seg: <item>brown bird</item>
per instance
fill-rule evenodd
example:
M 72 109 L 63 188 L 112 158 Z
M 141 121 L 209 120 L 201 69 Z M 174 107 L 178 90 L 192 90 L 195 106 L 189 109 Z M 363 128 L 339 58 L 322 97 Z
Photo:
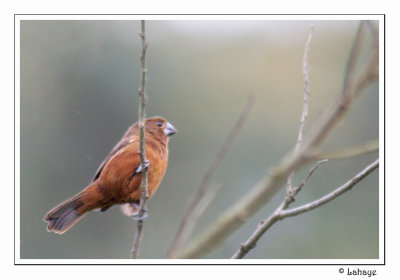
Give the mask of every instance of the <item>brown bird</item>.
M 141 170 L 139 150 L 140 139 L 139 134 L 139 124 L 135 122 L 126 132 L 122 138 L 100 165 L 92 181 L 87 187 L 77 194 L 48 212 L 44 217 L 44 221 L 48 223 L 47 230 L 62 234 L 68 230 L 88 212 L 94 209 L 101 209 L 102 212 L 114 205 L 128 203 L 126 209 L 125 214 L 135 214 L 140 201 L 141 187 Z M 149 198 L 154 194 L 161 182 L 167 169 L 168 155 L 168 137 L 176 133 L 176 129 L 164 119 L 159 117 L 156 117 L 145 120 L 146 150 Z

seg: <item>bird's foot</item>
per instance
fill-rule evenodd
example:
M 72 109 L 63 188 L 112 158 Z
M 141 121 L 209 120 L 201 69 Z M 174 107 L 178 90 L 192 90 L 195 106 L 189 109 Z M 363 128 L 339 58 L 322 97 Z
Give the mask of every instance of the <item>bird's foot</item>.
M 132 219 L 137 221 L 141 220 L 145 220 L 148 216 L 148 212 L 146 208 L 142 209 L 142 211 L 140 211 L 140 206 L 138 203 L 134 202 L 128 204 L 132 207 L 130 208 L 132 212 L 131 212 L 132 214 L 130 215 Z
M 136 173 L 140 173 L 144 170 L 147 170 L 150 164 L 151 163 L 147 160 L 146 159 L 144 167 L 142 169 L 142 165 L 140 163 L 136 170 Z
M 143 208 L 141 212 L 139 209 L 139 207 L 136 203 L 137 209 L 136 213 L 133 213 L 131 216 L 132 219 L 136 221 L 141 221 L 145 220 L 148 216 L 148 212 L 146 208 Z

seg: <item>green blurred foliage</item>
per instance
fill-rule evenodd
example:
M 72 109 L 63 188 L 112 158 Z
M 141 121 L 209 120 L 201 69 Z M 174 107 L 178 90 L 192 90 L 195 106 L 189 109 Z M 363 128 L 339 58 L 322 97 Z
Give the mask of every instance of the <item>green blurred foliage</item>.
M 223 187 L 196 227 L 195 235 L 199 233 L 224 210 L 246 193 L 295 143 L 302 106 L 303 91 L 302 58 L 310 23 L 316 27 L 309 56 L 311 88 L 310 113 L 307 129 L 311 128 L 340 95 L 345 65 L 358 23 L 354 21 L 148 21 L 147 34 L 150 43 L 148 53 L 148 116 L 159 115 L 169 120 L 180 132 L 170 140 L 170 154 L 168 171 L 157 193 L 149 202 L 149 217 L 145 224 L 141 258 L 163 258 L 176 232 L 190 197 L 198 186 L 205 170 L 242 110 L 249 92 L 255 92 L 257 102 L 244 127 L 212 179 Z M 130 125 L 137 121 L 140 41 L 138 21 L 21 21 L 21 204 L 20 229 L 21 258 L 128 258 L 135 227 L 135 222 L 121 214 L 117 206 L 103 213 L 92 212 L 64 235 L 48 233 L 42 218 L 49 209 L 78 192 L 89 183 L 99 164 Z M 379 241 L 378 230 L 378 172 L 375 171 L 352 190 L 336 200 L 309 213 L 277 223 L 259 242 L 257 248 L 249 253 L 248 258 L 378 258 Z M 378 85 L 368 88 L 326 144 L 325 149 L 345 147 L 378 137 Z M 298 197 L 295 206 L 315 199 L 345 182 L 377 157 L 377 152 L 355 158 L 328 162 L 319 169 Z M 283 190 L 244 226 L 236 232 L 217 250 L 204 257 L 209 258 L 230 258 L 237 248 L 254 230 L 261 219 L 265 219 L 279 204 L 284 194 Z M 310 166 L 297 172 L 294 182 L 300 182 Z

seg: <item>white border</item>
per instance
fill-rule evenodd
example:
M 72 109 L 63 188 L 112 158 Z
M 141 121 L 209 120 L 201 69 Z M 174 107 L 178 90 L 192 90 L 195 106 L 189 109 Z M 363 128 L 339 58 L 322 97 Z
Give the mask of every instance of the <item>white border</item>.
M 172 14 L 170 15 L 166 14 L 154 15 L 88 15 L 81 14 L 83 15 L 16 15 L 16 21 L 21 20 L 144 20 L 142 19 L 149 20 L 383 20 L 383 15 L 228 15 L 176 15 Z
M 384 43 L 385 25 L 383 18 L 379 23 L 379 70 L 380 75 L 379 84 L 379 149 L 379 259 L 383 261 L 385 256 L 384 255 L 385 250 L 384 245 L 385 235 L 384 224 L 385 218 L 384 207 L 386 207 L 384 194 L 386 189 L 385 182 L 385 176 L 384 172 L 385 168 L 385 124 L 384 120 L 385 106 L 384 102 L 385 96 L 385 78 L 386 78 L 384 57 L 386 47 Z
M 15 263 L 22 264 L 125 264 L 179 264 L 183 265 L 188 264 L 242 264 L 254 264 L 277 265 L 285 264 L 300 265 L 316 265 L 320 264 L 325 265 L 338 265 L 342 264 L 349 265 L 371 265 L 384 264 L 374 259 L 21 259 Z
M 343 264 L 348 265 L 357 264 L 370 264 L 375 265 L 384 263 L 384 194 L 383 190 L 384 182 L 384 155 L 383 151 L 384 135 L 384 120 L 383 116 L 384 110 L 384 73 L 384 15 L 15 15 L 15 133 L 15 263 L 18 264 L 272 264 L 324 264 Z M 239 260 L 223 259 L 186 259 L 182 260 L 160 259 L 139 259 L 135 260 L 129 259 L 20 259 L 20 199 L 20 157 L 20 41 L 20 20 L 138 20 L 140 19 L 163 20 L 369 20 L 379 20 L 380 44 L 380 62 L 379 69 L 381 76 L 379 86 L 379 132 L 380 150 L 379 187 L 379 211 L 379 259 L 276 259 L 243 259 Z
M 15 74 L 14 72 L 15 78 L 15 118 L 15 222 L 14 220 L 15 228 L 15 261 L 17 264 L 20 259 L 20 210 L 20 22 L 16 18 L 15 20 Z

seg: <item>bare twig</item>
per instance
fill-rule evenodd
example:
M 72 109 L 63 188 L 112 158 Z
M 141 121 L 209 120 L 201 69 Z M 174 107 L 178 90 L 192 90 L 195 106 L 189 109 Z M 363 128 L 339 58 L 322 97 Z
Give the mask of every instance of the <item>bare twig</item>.
M 306 43 L 305 48 L 303 59 L 303 68 L 302 68 L 304 84 L 303 103 L 302 115 L 301 116 L 299 131 L 297 141 L 295 146 L 294 153 L 298 152 L 301 146 L 302 140 L 303 142 L 304 133 L 306 122 L 308 115 L 308 101 L 311 94 L 309 84 L 308 57 L 312 38 L 314 29 L 311 25 L 308 38 Z M 288 177 L 287 182 L 287 193 L 291 193 L 292 185 L 293 178 L 295 174 L 295 170 L 293 170 Z
M 368 63 L 360 70 L 361 74 L 355 80 L 345 77 L 345 84 L 341 98 L 327 117 L 321 123 L 310 137 L 306 138 L 298 153 L 289 152 L 286 156 L 281 159 L 277 165 L 248 192 L 245 196 L 240 198 L 232 207 L 228 209 L 202 234 L 197 239 L 190 243 L 176 256 L 180 258 L 195 258 L 203 255 L 216 247 L 232 233 L 242 225 L 253 215 L 266 204 L 269 200 L 280 188 L 285 180 L 292 170 L 307 163 L 317 155 L 321 146 L 326 140 L 330 134 L 342 120 L 355 100 L 354 96 L 358 96 L 364 88 L 377 80 L 376 64 L 378 63 L 378 49 L 374 42 L 375 46 L 372 53 L 370 53 L 366 59 Z M 358 57 L 357 53 L 352 52 L 348 63 L 353 63 L 354 57 Z M 358 45 L 361 38 L 357 34 L 354 44 Z M 360 28 L 366 24 L 363 20 L 360 24 Z
M 293 209 L 285 210 L 278 208 L 267 220 L 260 223 L 256 231 L 252 235 L 245 243 L 241 244 L 240 249 L 234 254 L 232 258 L 243 258 L 250 250 L 256 246 L 256 244 L 263 234 L 276 222 L 285 218 L 295 216 L 306 212 L 316 208 L 336 198 L 345 192 L 349 190 L 355 185 L 377 168 L 379 164 L 379 160 L 377 159 L 354 177 L 344 184 L 332 192 L 312 202 L 302 206 Z M 311 170 L 308 177 L 308 178 L 312 175 Z
M 335 160 L 337 159 L 341 159 L 353 157 L 369 153 L 374 152 L 379 150 L 379 143 L 378 138 L 374 140 L 368 141 L 355 146 L 350 147 L 338 150 L 323 152 L 317 157 L 322 158 L 326 158 Z
M 213 200 L 215 197 L 221 186 L 220 184 L 216 183 L 212 184 L 209 185 L 211 186 L 207 188 L 206 192 L 203 196 L 194 210 L 192 216 L 192 218 L 187 224 L 188 229 L 184 232 L 187 234 L 190 234 L 197 222 L 207 208 Z
M 214 159 L 210 164 L 207 169 L 204 175 L 196 194 L 192 199 L 189 204 L 188 210 L 183 218 L 177 233 L 174 239 L 172 244 L 167 253 L 167 257 L 173 257 L 176 253 L 187 240 L 191 233 L 197 221 L 194 217 L 194 213 L 199 204 L 203 197 L 207 192 L 210 180 L 220 162 L 223 158 L 229 149 L 234 139 L 239 132 L 248 116 L 254 104 L 254 94 L 250 93 L 248 97 L 247 103 L 242 112 L 238 120 L 235 124 L 226 138 L 221 148 Z
M 262 222 L 251 236 L 248 243 L 241 244 L 240 248 L 232 258 L 242 258 L 250 250 L 256 246 L 256 243 L 271 225 L 277 221 L 276 217 L 278 216 L 281 211 L 288 208 L 290 204 L 294 201 L 297 194 L 307 182 L 319 165 L 327 160 L 323 160 L 318 162 L 313 169 L 311 169 L 308 175 L 300 185 L 293 189 L 292 183 L 295 173 L 295 169 L 290 173 L 287 179 L 287 186 L 285 198 L 281 204 L 267 220 L 267 222 Z M 310 96 L 310 92 L 308 70 L 308 56 L 314 29 L 311 25 L 308 38 L 305 45 L 305 49 L 303 59 L 303 77 L 304 81 L 303 102 L 303 106 L 300 123 L 298 136 L 294 150 L 296 154 L 300 149 L 303 140 L 306 121 L 308 114 L 308 101 Z
M 342 91 L 345 93 L 349 91 L 351 87 L 351 83 L 354 79 L 355 71 L 356 66 L 360 52 L 363 34 L 364 34 L 365 24 L 360 24 L 358 30 L 357 29 L 356 39 L 352 47 L 348 63 L 346 69 L 345 76 L 345 80 L 343 86 L 344 90 Z
M 290 204 L 294 201 L 294 198 L 297 194 L 303 187 L 308 181 L 321 164 L 328 160 L 322 160 L 317 162 L 317 164 L 310 170 L 305 178 L 301 183 L 285 196 L 285 198 L 278 208 L 271 214 L 269 218 L 261 222 L 260 223 L 257 228 L 246 242 L 241 244 L 239 250 L 231 257 L 235 259 L 238 258 L 243 258 L 249 251 L 255 247 L 258 241 L 263 235 L 273 224 L 279 220 L 280 215 L 284 210 L 288 208 Z
M 283 219 L 283 218 L 295 216 L 306 212 L 316 208 L 336 198 L 345 192 L 349 190 L 360 181 L 363 179 L 379 166 L 379 159 L 377 159 L 369 165 L 363 170 L 354 177 L 341 186 L 337 188 L 337 189 L 321 198 L 309 203 L 302 206 L 296 208 L 283 211 L 279 214 L 279 219 Z
M 142 42 L 142 51 L 140 56 L 141 66 L 141 86 L 139 89 L 140 102 L 139 109 L 139 120 L 140 142 L 140 146 L 139 153 L 140 157 L 141 173 L 141 194 L 139 207 L 138 212 L 138 217 L 140 217 L 137 221 L 136 233 L 132 244 L 131 253 L 131 258 L 137 258 L 139 253 L 139 248 L 141 241 L 143 226 L 147 213 L 147 208 L 146 206 L 148 198 L 148 183 L 146 163 L 145 140 L 145 109 L 147 100 L 146 91 L 146 53 L 148 45 L 147 46 L 145 31 L 145 21 L 141 19 L 141 31 L 139 34 L 141 38 Z
M 185 225 L 184 229 L 180 231 L 179 242 L 184 242 L 188 240 L 194 229 L 199 219 L 214 199 L 221 186 L 220 184 L 211 183 L 209 187 L 205 191 L 205 192 L 199 200 L 196 206 L 192 209 L 190 217 L 185 221 Z M 172 247 L 167 253 L 167 258 L 173 258 L 176 251 Z M 178 246 L 182 246 L 179 243 Z
M 316 165 L 310 170 L 307 176 L 297 187 L 293 188 L 293 189 L 289 196 L 284 199 L 290 201 L 290 203 L 284 202 L 286 203 L 282 209 L 287 209 L 287 208 L 291 202 L 295 201 L 294 200 L 296 195 L 301 191 L 304 186 L 308 181 L 320 165 L 328 161 L 328 159 L 323 159 L 319 161 L 318 161 Z

